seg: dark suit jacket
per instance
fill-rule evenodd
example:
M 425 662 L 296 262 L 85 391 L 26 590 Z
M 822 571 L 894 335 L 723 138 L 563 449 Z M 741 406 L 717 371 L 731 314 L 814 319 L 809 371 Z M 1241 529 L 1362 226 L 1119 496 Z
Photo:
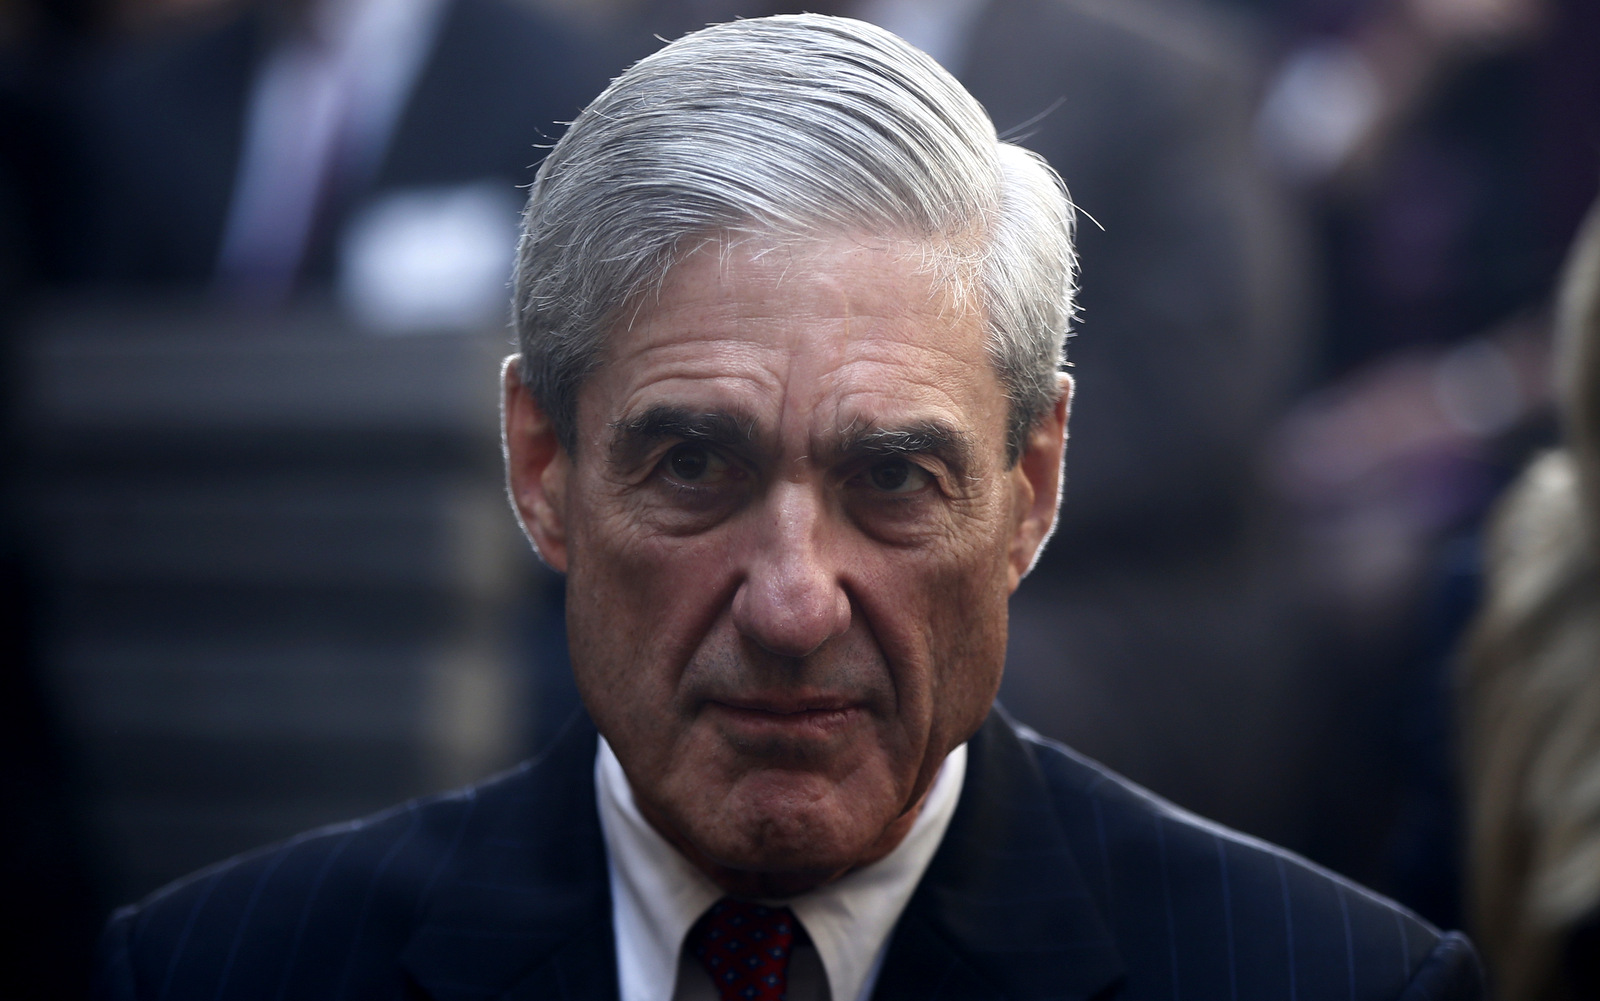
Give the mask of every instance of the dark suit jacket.
M 1043 741 L 995 712 L 972 740 L 965 787 L 947 835 L 895 930 L 876 993 L 879 998 L 1002 998 L 1339 1001 L 1480 999 L 1483 987 L 1473 948 L 1459 934 L 1442 935 L 1398 906 L 1289 855 L 1186 814 L 1064 748 Z M 593 784 L 596 731 L 581 717 L 546 755 L 482 785 L 290 840 L 204 871 L 116 915 L 103 940 L 99 995 L 108 999 L 432 998 L 440 1000 L 616 997 L 617 987 L 607 871 Z

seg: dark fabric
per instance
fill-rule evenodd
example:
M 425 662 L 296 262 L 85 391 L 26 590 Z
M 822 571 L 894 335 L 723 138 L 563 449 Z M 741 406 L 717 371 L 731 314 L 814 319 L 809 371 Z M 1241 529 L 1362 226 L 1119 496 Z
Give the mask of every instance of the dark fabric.
M 1129 1001 L 1376 1001 L 1382 999 L 1480 1001 L 1484 991 L 1474 952 L 1460 935 L 1443 935 L 1398 906 L 1292 856 L 1184 813 L 1068 750 L 1041 740 L 996 711 L 972 740 L 965 788 L 943 844 L 897 926 L 875 995 L 880 998 L 1125 999 Z M 615 998 L 617 989 L 607 874 L 593 786 L 594 729 L 580 716 L 546 756 L 476 787 L 291 840 L 207 870 L 115 915 L 102 944 L 97 996 L 108 999 L 432 998 L 441 1001 L 501 998 Z

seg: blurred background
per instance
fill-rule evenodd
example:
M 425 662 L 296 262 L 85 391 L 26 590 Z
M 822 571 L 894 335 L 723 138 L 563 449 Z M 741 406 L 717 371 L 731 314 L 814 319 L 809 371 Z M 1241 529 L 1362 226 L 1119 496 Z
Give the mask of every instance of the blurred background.
M 576 706 L 562 635 L 561 585 L 528 552 L 503 501 L 497 437 L 497 361 L 508 349 L 506 284 L 523 186 L 565 123 L 625 64 L 706 22 L 801 8 L 873 19 L 935 55 L 985 104 L 1003 135 L 1039 151 L 1061 171 L 1082 210 L 1082 316 L 1069 351 L 1078 386 L 1061 528 L 1014 604 L 1004 702 L 1015 715 L 1195 811 L 1278 842 L 1396 897 L 1440 925 L 1482 927 L 1469 911 L 1467 743 L 1458 653 L 1483 593 L 1489 513 L 1525 464 L 1572 432 L 1551 373 L 1556 277 L 1600 180 L 1600 5 L 1590 0 L 860 0 L 796 5 L 720 0 L 10 0 L 0 7 L 0 377 L 5 384 L 0 505 L 0 886 L 3 962 L 17 996 L 76 996 L 107 910 L 234 852 L 486 775 L 535 751 Z M 1544 979 L 1491 949 L 1491 967 L 1516 998 L 1597 996 L 1560 934 L 1542 945 Z M 1561 918 L 1594 940 L 1600 887 Z M 1599 653 L 1573 672 L 1574 700 L 1600 687 Z

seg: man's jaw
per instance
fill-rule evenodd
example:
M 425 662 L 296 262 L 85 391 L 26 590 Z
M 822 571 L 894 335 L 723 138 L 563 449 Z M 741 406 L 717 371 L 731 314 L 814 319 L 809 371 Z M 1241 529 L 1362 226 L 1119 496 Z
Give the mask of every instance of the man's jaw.
M 869 843 L 849 852 L 847 860 L 817 858 L 815 840 L 793 831 L 782 837 L 758 838 L 762 843 L 731 854 L 747 858 L 718 858 L 700 848 L 688 835 L 648 802 L 635 798 L 642 816 L 683 856 L 728 895 L 751 900 L 773 900 L 790 898 L 824 886 L 856 869 L 876 862 L 894 850 L 904 839 L 919 815 L 927 794 L 926 789 L 910 807 L 891 820 Z

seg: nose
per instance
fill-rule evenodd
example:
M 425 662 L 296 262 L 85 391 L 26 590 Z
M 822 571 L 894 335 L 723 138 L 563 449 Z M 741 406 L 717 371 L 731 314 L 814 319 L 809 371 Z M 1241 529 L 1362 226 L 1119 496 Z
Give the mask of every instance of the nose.
M 732 608 L 734 623 L 741 633 L 771 653 L 790 658 L 805 657 L 848 629 L 851 619 L 851 605 L 825 541 L 826 513 L 813 485 L 781 481 L 754 513 L 759 522 L 751 535 L 745 577 L 735 595 Z

